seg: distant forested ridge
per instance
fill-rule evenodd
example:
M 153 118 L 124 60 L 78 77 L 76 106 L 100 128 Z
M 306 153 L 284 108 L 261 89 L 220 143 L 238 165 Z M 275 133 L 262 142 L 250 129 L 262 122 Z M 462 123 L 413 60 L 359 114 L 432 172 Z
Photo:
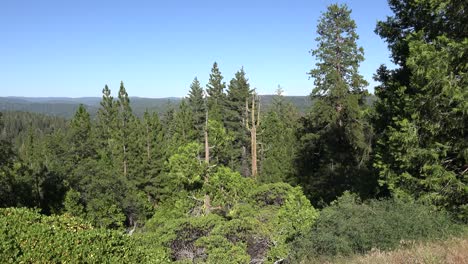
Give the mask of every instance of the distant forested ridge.
M 98 110 L 101 98 L 97 97 L 69 98 L 63 97 L 0 97 L 0 111 L 18 111 L 38 113 L 54 116 L 62 117 L 68 119 L 72 118 L 81 103 L 83 104 L 91 116 L 95 116 Z M 146 110 L 153 112 L 163 113 L 171 107 L 175 107 L 180 103 L 181 98 L 172 97 L 168 98 L 146 98 L 132 97 L 131 103 L 136 115 L 141 117 Z
M 0 111 L 4 111 L 8 112 L 17 111 L 39 113 L 52 116 L 62 117 L 68 119 L 72 118 L 81 103 L 83 104 L 91 116 L 95 116 L 99 107 L 100 97 L 94 97 L 70 98 L 64 97 L 0 97 Z M 161 114 L 167 111 L 172 107 L 177 107 L 180 102 L 183 98 L 174 97 L 162 98 L 153 98 L 131 97 L 131 106 L 136 116 L 142 117 L 145 111 L 154 112 Z M 312 103 L 309 96 L 284 96 L 285 100 L 293 104 L 301 113 L 305 113 L 311 107 Z M 271 106 L 274 95 L 260 95 L 261 104 L 265 107 Z M 375 96 L 370 95 L 368 99 L 369 103 L 376 101 Z
M 250 84 L 247 69 L 240 67 L 228 80 L 217 62 L 213 62 L 206 85 L 194 78 L 185 98 L 150 99 L 130 97 L 123 81 L 118 87 L 102 86 L 102 98 L 0 98 L 0 242 L 0 263 L 58 262 L 185 263 L 321 263 L 374 250 L 392 250 L 422 241 L 446 239 L 452 236 L 466 236 L 468 228 L 468 37 L 466 1 L 426 0 L 390 0 L 389 5 L 395 14 L 377 23 L 376 33 L 387 41 L 396 69 L 380 66 L 375 76 L 378 83 L 375 96 L 368 94 L 368 83 L 358 70 L 366 55 L 358 43 L 357 26 L 347 5 L 332 4 L 321 14 L 317 28 L 316 45 L 311 52 L 316 62 L 308 73 L 313 82 L 310 96 L 286 97 L 279 86 L 276 95 L 260 96 Z

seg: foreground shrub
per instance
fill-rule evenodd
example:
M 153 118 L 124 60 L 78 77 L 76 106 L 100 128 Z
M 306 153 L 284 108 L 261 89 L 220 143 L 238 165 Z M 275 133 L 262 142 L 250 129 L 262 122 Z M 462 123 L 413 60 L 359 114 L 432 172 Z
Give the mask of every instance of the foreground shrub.
M 1 208 L 0 213 L 0 259 L 0 263 L 134 263 L 144 259 L 148 255 L 134 244 L 134 240 L 120 232 L 102 229 L 96 229 L 79 219 L 68 215 L 52 216 L 44 216 L 33 210 L 22 208 Z
M 418 203 L 404 202 L 397 200 L 372 200 L 362 203 L 356 195 L 346 193 L 329 206 L 323 209 L 310 231 L 295 242 L 296 249 L 292 257 L 296 260 L 311 258 L 319 256 L 348 255 L 358 253 L 364 253 L 374 248 L 385 250 L 392 249 L 407 241 L 445 238 L 459 230 L 447 213 L 436 210 L 432 207 Z
M 153 256 L 156 251 L 160 259 L 182 263 L 273 263 L 287 257 L 291 251 L 291 241 L 310 228 L 317 216 L 317 213 L 299 187 L 293 187 L 286 183 L 260 184 L 253 179 L 244 177 L 228 168 L 221 166 L 211 167 L 198 160 L 200 146 L 196 143 L 190 143 L 179 148 L 166 165 L 166 175 L 158 179 L 165 192 L 160 198 L 154 215 L 138 233 L 138 245 L 148 252 L 144 245 L 151 245 Z
M 152 246 L 162 249 L 165 259 L 182 263 L 273 263 L 278 260 L 286 258 L 291 251 L 291 241 L 310 228 L 317 216 L 317 212 L 303 194 L 300 188 L 295 188 L 285 183 L 265 184 L 257 184 L 249 178 L 244 178 L 240 174 L 225 168 L 218 168 L 203 185 L 201 189 L 181 191 L 175 194 L 169 199 L 161 203 L 152 219 L 148 221 L 142 233 L 146 239 L 154 237 Z

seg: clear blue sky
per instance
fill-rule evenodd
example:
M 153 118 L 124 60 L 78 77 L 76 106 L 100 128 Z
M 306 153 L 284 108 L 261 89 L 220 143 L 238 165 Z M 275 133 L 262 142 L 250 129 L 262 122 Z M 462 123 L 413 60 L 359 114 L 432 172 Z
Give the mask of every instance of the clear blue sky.
M 245 68 L 252 87 L 256 87 L 261 94 L 272 94 L 279 83 L 289 95 L 308 95 L 313 87 L 313 81 L 308 79 L 307 73 L 314 65 L 314 60 L 308 51 L 315 47 L 316 25 L 320 14 L 330 4 L 337 1 L 322 0 L 270 0 L 206 1 L 202 0 L 132 1 L 119 1 L 77 0 L 73 1 L 23 0 L 1 0 L 0 5 L 0 96 L 66 96 L 70 97 L 99 96 L 104 85 L 108 84 L 115 94 L 122 79 L 130 96 L 151 97 L 185 96 L 191 82 L 196 75 L 205 86 L 213 62 L 217 61 L 227 83 L 241 66 Z M 374 83 L 371 77 L 381 63 L 389 63 L 389 53 L 385 43 L 373 32 L 377 21 L 391 14 L 386 0 L 355 0 L 337 2 L 347 3 L 358 26 L 359 44 L 365 48 L 366 61 L 361 64 L 361 72 L 371 84 L 370 91 Z

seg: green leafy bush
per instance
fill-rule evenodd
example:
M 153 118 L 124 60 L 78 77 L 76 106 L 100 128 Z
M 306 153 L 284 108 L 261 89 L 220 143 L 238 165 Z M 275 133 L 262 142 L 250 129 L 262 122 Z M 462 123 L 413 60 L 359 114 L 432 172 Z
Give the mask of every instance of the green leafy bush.
M 231 263 L 273 263 L 278 260 L 286 258 L 291 250 L 290 243 L 304 231 L 309 230 L 318 214 L 299 188 L 295 188 L 286 183 L 264 184 L 257 184 L 252 179 L 243 177 L 238 173 L 226 168 L 220 167 L 210 173 L 199 189 L 188 189 L 180 191 L 159 205 L 153 218 L 148 221 L 142 233 L 143 239 L 151 242 L 152 247 L 159 248 L 165 259 L 182 263 L 224 263 L 227 259 Z
M 319 256 L 346 255 L 356 253 L 363 253 L 374 248 L 385 249 L 393 249 L 406 241 L 444 238 L 458 230 L 457 226 L 452 222 L 448 214 L 442 211 L 438 211 L 432 207 L 424 204 L 393 199 L 383 200 L 370 200 L 362 203 L 357 196 L 347 192 L 323 210 L 310 231 L 295 242 L 295 251 L 293 255 L 294 260 L 312 258 Z
M 137 246 L 132 238 L 120 232 L 102 229 L 96 229 L 80 219 L 69 215 L 51 216 L 40 215 L 37 210 L 21 208 L 1 208 L 0 213 L 0 254 L 0 263 L 135 263 L 148 258 L 143 248 Z

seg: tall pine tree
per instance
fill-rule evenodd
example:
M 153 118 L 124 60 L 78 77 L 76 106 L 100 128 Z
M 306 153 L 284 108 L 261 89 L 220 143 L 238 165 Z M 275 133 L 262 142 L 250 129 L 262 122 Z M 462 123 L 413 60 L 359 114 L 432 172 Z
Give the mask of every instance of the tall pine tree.
M 297 155 L 299 145 L 298 144 L 296 136 L 298 129 L 299 113 L 296 107 L 289 102 L 287 102 L 282 94 L 283 90 L 279 87 L 275 96 L 271 107 L 263 118 L 261 125 L 261 134 L 259 138 L 260 174 L 259 181 L 269 183 L 289 181 L 295 174 L 296 170 L 294 160 Z
M 100 103 L 100 107 L 97 114 L 97 123 L 96 136 L 98 143 L 98 148 L 99 156 L 107 162 L 112 164 L 112 138 L 115 133 L 116 127 L 117 111 L 118 111 L 116 102 L 111 94 L 111 91 L 106 84 L 102 92 L 102 98 Z
M 303 120 L 303 130 L 301 134 L 301 143 L 303 147 L 300 152 L 298 181 L 303 187 L 313 202 L 323 201 L 330 202 L 346 190 L 350 190 L 365 193 L 367 189 L 363 190 L 363 183 L 368 183 L 372 180 L 366 178 L 367 172 L 366 168 L 370 150 L 370 128 L 363 115 L 363 106 L 366 82 L 358 72 L 359 63 L 363 61 L 363 49 L 356 44 L 357 37 L 355 21 L 350 18 L 351 12 L 346 5 L 333 4 L 328 7 L 326 12 L 321 15 L 317 29 L 317 48 L 310 53 L 317 59 L 316 67 L 310 71 L 310 75 L 314 80 L 314 87 L 311 96 L 315 101 L 312 110 Z
M 216 62 L 214 62 L 208 82 L 206 91 L 208 95 L 207 102 L 209 114 L 210 119 L 218 121 L 223 122 L 225 117 L 225 113 L 224 113 L 226 102 L 226 94 L 223 92 L 227 85 L 223 81 L 223 77 L 220 71 Z
M 178 110 L 172 113 L 173 116 L 171 120 L 167 123 L 168 127 L 169 134 L 167 134 L 168 138 L 168 142 L 167 149 L 171 155 L 172 154 L 175 153 L 179 147 L 187 144 L 196 140 L 197 142 L 198 134 L 194 127 L 192 126 L 193 122 L 193 114 L 190 108 L 185 99 L 179 104 Z
M 235 75 L 235 76 L 230 82 L 227 92 L 226 113 L 225 124 L 227 131 L 232 133 L 234 137 L 233 146 L 233 151 L 231 159 L 231 167 L 240 171 L 246 176 L 249 171 L 248 167 L 250 154 L 250 147 L 249 134 L 246 129 L 246 125 L 250 117 L 246 110 L 246 103 L 250 103 L 252 95 L 252 91 L 245 72 L 242 67 Z
M 95 149 L 91 140 L 92 135 L 90 115 L 89 114 L 84 106 L 81 103 L 76 112 L 74 117 L 71 122 L 70 127 L 70 140 L 71 146 L 70 151 L 73 158 L 74 163 L 78 163 L 80 160 L 94 156 Z
M 134 118 L 130 104 L 130 100 L 127 93 L 125 88 L 123 82 L 121 82 L 119 91 L 117 104 L 118 108 L 118 118 L 117 127 L 118 125 L 117 136 L 118 148 L 116 152 L 122 167 L 123 175 L 127 177 L 129 162 L 129 149 L 131 129 L 131 124 Z
M 145 165 L 143 172 L 144 177 L 142 182 L 140 182 L 138 187 L 143 190 L 154 199 L 156 192 L 156 179 L 160 174 L 163 168 L 164 160 L 164 143 L 163 141 L 164 137 L 161 123 L 157 113 L 150 114 L 147 110 L 143 117 L 144 141 L 145 139 L 143 160 Z
M 196 76 L 190 87 L 188 98 L 188 106 L 192 112 L 193 118 L 193 126 L 197 133 L 197 138 L 199 143 L 203 142 L 206 119 L 206 104 L 204 96 L 204 91 L 199 82 Z

